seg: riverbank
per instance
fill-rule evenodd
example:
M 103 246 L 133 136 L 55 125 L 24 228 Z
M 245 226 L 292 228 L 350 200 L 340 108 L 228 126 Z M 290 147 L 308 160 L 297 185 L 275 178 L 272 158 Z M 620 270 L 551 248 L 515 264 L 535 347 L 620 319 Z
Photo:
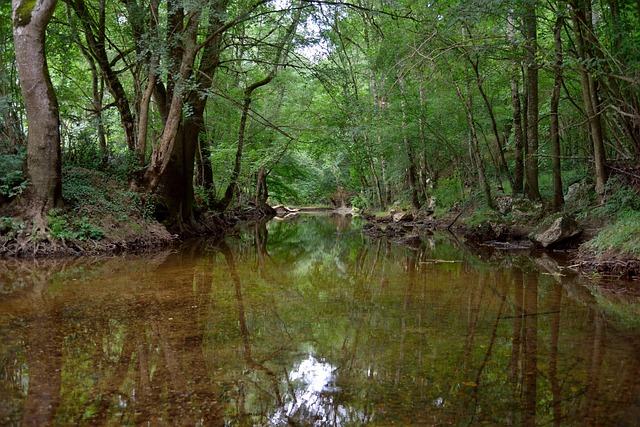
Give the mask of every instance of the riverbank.
M 607 221 L 598 210 L 587 210 L 582 215 L 560 214 L 546 214 L 541 208 L 537 211 L 518 211 L 508 214 L 498 211 L 490 211 L 474 206 L 463 209 L 453 209 L 435 216 L 433 212 L 392 211 L 384 213 L 363 213 L 368 222 L 364 229 L 364 233 L 372 237 L 386 237 L 398 243 L 413 245 L 419 244 L 421 235 L 435 231 L 446 231 L 461 237 L 469 244 L 491 246 L 504 250 L 521 250 L 526 249 L 559 252 L 566 252 L 572 260 L 572 267 L 585 273 L 628 279 L 640 279 L 640 252 L 633 252 L 639 243 L 636 228 L 621 227 L 614 216 Z M 553 227 L 564 227 L 561 222 L 565 219 L 570 220 L 572 229 L 568 231 Z M 546 234 L 558 237 L 556 241 L 549 243 L 540 238 Z

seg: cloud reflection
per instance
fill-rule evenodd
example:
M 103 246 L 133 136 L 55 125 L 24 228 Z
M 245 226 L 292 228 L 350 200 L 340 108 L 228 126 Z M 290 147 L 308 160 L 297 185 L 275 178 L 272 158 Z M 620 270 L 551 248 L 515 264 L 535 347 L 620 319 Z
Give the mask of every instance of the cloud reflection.
M 288 382 L 292 392 L 285 396 L 283 404 L 270 419 L 270 425 L 289 425 L 293 422 L 297 424 L 320 426 L 338 426 L 350 424 L 356 420 L 360 420 L 364 418 L 363 414 L 355 413 L 353 408 L 349 408 L 337 402 L 337 395 L 340 391 L 340 387 L 335 384 L 336 380 L 335 376 L 336 368 L 330 364 L 317 359 L 310 355 L 299 363 L 289 374 Z

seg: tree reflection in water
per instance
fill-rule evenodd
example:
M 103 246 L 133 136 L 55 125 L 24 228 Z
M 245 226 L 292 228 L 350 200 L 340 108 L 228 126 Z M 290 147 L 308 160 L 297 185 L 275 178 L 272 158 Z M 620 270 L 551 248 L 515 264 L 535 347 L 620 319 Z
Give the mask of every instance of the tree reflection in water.
M 545 274 L 553 261 L 544 255 L 478 253 L 442 236 L 423 236 L 424 245 L 412 249 L 381 240 L 371 241 L 354 229 L 350 218 L 320 218 L 301 215 L 296 223 L 258 224 L 222 242 L 196 241 L 176 251 L 94 260 L 61 260 L 23 263 L 3 260 L 0 269 L 0 425 L 315 425 L 320 426 L 481 424 L 524 425 L 633 425 L 640 417 L 640 323 L 633 314 L 639 298 L 615 303 L 596 300 L 597 292 L 578 275 Z

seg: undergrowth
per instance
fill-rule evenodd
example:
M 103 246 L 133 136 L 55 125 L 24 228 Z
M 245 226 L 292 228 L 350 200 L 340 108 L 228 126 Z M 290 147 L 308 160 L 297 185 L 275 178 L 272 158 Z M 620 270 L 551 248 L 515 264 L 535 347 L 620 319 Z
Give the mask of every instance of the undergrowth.
M 588 243 L 588 248 L 599 254 L 614 252 L 620 254 L 632 255 L 636 257 L 640 256 L 640 211 L 624 211 L 618 215 L 616 220 L 602 229 L 595 238 Z
M 587 243 L 587 248 L 599 255 L 606 254 L 629 255 L 635 257 L 640 257 L 640 196 L 637 191 L 617 178 L 611 178 L 608 183 L 606 189 L 606 203 L 592 210 L 592 215 L 601 220 L 605 225 L 600 231 L 597 236 Z

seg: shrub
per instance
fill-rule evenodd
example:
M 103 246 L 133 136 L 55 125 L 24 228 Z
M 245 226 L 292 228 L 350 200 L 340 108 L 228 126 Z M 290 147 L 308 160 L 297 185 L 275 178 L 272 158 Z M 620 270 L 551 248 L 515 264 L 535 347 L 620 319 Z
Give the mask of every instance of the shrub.
M 622 212 L 613 223 L 603 228 L 596 237 L 588 243 L 588 247 L 597 253 L 601 254 L 608 251 L 613 251 L 620 254 L 624 254 L 636 256 L 640 256 L 640 211 L 629 211 Z
M 100 240 L 105 236 L 105 231 L 91 223 L 88 217 L 83 217 L 79 219 L 73 219 L 58 209 L 51 209 L 48 214 L 48 230 L 52 237 L 59 239 Z
M 10 199 L 22 193 L 28 187 L 28 181 L 24 175 L 23 170 L 23 166 L 25 158 L 25 154 L 24 150 L 22 150 L 16 154 L 0 154 L 0 196 Z
M 436 204 L 438 208 L 449 208 L 453 207 L 464 199 L 463 185 L 461 180 L 457 177 L 452 177 L 439 182 L 434 191 L 434 195 L 436 200 Z

